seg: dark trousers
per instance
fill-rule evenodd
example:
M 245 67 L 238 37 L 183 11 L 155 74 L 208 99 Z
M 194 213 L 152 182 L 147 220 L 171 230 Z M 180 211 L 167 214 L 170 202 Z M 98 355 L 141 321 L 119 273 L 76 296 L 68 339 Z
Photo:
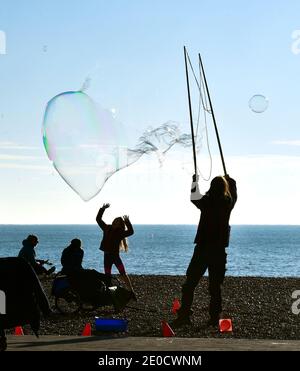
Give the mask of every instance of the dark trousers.
M 197 245 L 194 250 L 194 253 L 186 273 L 186 280 L 182 287 L 182 305 L 178 313 L 181 316 L 188 316 L 192 313 L 191 308 L 194 296 L 194 292 L 201 278 L 208 268 L 209 280 L 209 288 L 210 298 L 209 313 L 211 318 L 217 318 L 222 311 L 221 286 L 224 280 L 226 267 L 226 257 L 225 248 L 220 249 L 212 252 L 208 249 Z

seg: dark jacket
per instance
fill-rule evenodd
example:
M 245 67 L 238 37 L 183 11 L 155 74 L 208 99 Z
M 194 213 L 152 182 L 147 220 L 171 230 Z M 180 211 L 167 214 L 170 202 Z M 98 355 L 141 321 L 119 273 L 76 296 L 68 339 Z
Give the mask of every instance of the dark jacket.
M 227 180 L 229 184 L 229 189 L 231 194 L 231 198 L 227 197 L 217 198 L 212 197 L 209 192 L 200 199 L 198 200 L 192 200 L 194 205 L 201 210 L 201 215 L 196 236 L 194 242 L 198 245 L 205 247 L 209 247 L 211 251 L 215 251 L 221 248 L 226 248 L 229 244 L 230 231 L 229 220 L 231 212 L 237 200 L 237 196 L 236 183 L 234 179 L 229 178 Z
M 34 249 L 34 246 L 27 240 L 23 240 L 22 244 L 23 246 L 20 251 L 18 255 L 18 257 L 22 258 L 25 260 L 33 267 L 37 264 L 35 257 L 36 257 L 36 253 Z
M 10 257 L 6 258 L 0 258 L 0 289 L 6 294 L 6 314 L 0 314 L 0 329 L 10 328 L 26 324 L 30 324 L 33 330 L 37 333 L 40 325 L 40 311 L 42 311 L 44 315 L 48 315 L 50 312 L 50 305 L 37 276 L 30 265 L 25 260 L 18 257 Z
M 112 228 L 112 226 L 105 223 L 102 219 L 103 214 L 105 209 L 101 207 L 97 215 L 96 220 L 99 226 L 103 231 L 103 238 L 100 245 L 100 250 L 114 254 L 119 254 L 119 249 L 121 241 L 125 238 L 129 236 L 134 234 L 134 231 L 132 225 L 129 221 L 124 223 L 128 229 L 124 231 Z
M 82 269 L 83 269 L 82 264 L 84 253 L 83 249 L 81 247 L 77 246 L 69 245 L 68 247 L 64 249 L 61 258 L 61 263 L 63 268 L 61 273 L 66 274 L 68 274 L 67 275 L 72 273 L 77 272 Z

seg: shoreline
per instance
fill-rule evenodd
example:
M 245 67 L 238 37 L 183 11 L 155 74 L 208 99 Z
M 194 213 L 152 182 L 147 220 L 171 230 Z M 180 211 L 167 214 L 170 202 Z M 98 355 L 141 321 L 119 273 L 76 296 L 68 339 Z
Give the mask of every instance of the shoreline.
M 292 293 L 300 288 L 300 278 L 264 277 L 242 277 L 226 276 L 222 287 L 223 307 L 222 318 L 232 318 L 233 331 L 229 333 L 219 333 L 217 329 L 207 328 L 209 298 L 208 291 L 208 280 L 206 276 L 202 278 L 195 292 L 193 307 L 192 326 L 186 326 L 175 331 L 177 337 L 212 338 L 278 339 L 287 340 L 300 340 L 300 313 L 297 315 L 292 313 L 292 304 L 298 299 L 292 298 Z M 104 333 L 96 333 L 94 324 L 95 316 L 106 318 L 120 318 L 129 320 L 127 336 L 162 337 L 161 326 L 162 319 L 171 322 L 176 316 L 171 312 L 173 300 L 181 297 L 181 288 L 186 276 L 148 275 L 129 275 L 138 298 L 137 302 L 130 302 L 127 307 L 120 314 L 115 314 L 111 306 L 101 307 L 94 311 L 65 315 L 57 314 L 52 318 L 41 321 L 40 335 L 66 335 L 71 336 L 80 335 L 86 323 L 91 323 L 93 335 L 103 335 Z M 47 277 L 40 280 L 48 297 L 50 296 L 52 279 Z M 31 334 L 29 327 L 25 326 L 25 333 Z M 50 297 L 51 307 L 54 307 L 54 298 Z M 298 306 L 300 312 L 300 302 Z
M 29 223 L 31 224 L 21 223 L 17 224 L 11 223 L 0 223 L 0 226 L 73 226 L 71 225 L 78 226 L 96 226 L 97 228 L 97 224 L 93 223 L 62 223 L 58 224 L 52 223 L 51 224 L 47 223 Z M 170 226 L 174 225 L 175 226 L 195 226 L 195 228 L 198 224 L 197 222 L 195 223 L 136 223 L 133 225 L 144 226 Z M 274 227 L 279 226 L 277 227 L 291 226 L 300 227 L 300 224 L 266 224 L 268 223 L 260 224 L 250 224 L 246 223 L 240 224 L 236 224 L 232 223 L 234 224 L 229 224 L 234 227 L 237 226 L 244 226 L 249 227 L 253 226 L 255 227 L 260 226 L 264 227 L 265 226 L 272 226 Z

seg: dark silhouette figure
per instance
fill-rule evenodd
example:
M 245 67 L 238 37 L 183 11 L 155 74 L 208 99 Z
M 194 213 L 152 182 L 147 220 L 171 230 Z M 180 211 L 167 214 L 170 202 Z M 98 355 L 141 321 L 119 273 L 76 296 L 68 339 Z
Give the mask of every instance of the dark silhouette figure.
M 225 275 L 227 255 L 225 249 L 229 244 L 230 231 L 229 220 L 231 212 L 237 200 L 236 181 L 227 175 L 225 177 L 219 176 L 215 178 L 211 181 L 210 189 L 205 195 L 201 195 L 198 186 L 198 176 L 194 175 L 191 192 L 191 202 L 201 211 L 201 215 L 194 243 L 196 244 L 193 255 L 186 273 L 186 280 L 182 288 L 182 306 L 177 312 L 178 318 L 173 321 L 173 327 L 179 327 L 186 324 L 190 324 L 190 317 L 193 312 L 191 309 L 195 289 L 204 273 L 208 268 L 210 301 L 209 310 L 210 319 L 208 325 L 214 326 L 218 325 L 220 313 L 222 312 L 222 305 L 221 288 Z
M 39 275 L 44 274 L 48 275 L 54 272 L 55 271 L 55 267 L 53 266 L 48 270 L 42 265 L 46 264 L 53 265 L 47 261 L 49 260 L 44 260 L 36 259 L 36 255 L 35 248 L 39 242 L 37 236 L 33 235 L 29 235 L 22 243 L 23 246 L 20 251 L 18 255 L 18 257 L 22 258 L 28 262 L 32 267 L 38 276 Z
M 61 258 L 62 269 L 61 273 L 66 275 L 71 274 L 75 272 L 75 273 L 83 269 L 82 264 L 84 253 L 83 249 L 81 247 L 81 240 L 76 238 L 71 241 L 71 242 L 69 246 L 64 249 Z
M 104 271 L 107 276 L 111 276 L 112 265 L 115 264 L 119 272 L 122 279 L 128 288 L 132 293 L 132 299 L 137 300 L 130 280 L 126 273 L 124 265 L 120 257 L 119 252 L 123 250 L 127 253 L 128 247 L 126 236 L 128 237 L 134 234 L 133 228 L 128 216 L 118 217 L 114 219 L 111 225 L 105 223 L 102 218 L 104 212 L 106 208 L 107 208 L 111 205 L 107 203 L 100 208 L 96 217 L 96 221 L 103 232 L 103 238 L 101 242 L 100 248 L 104 253 Z
M 100 303 L 101 299 L 105 293 L 106 289 L 110 284 L 110 281 L 107 276 L 92 269 L 83 269 L 82 263 L 84 255 L 84 251 L 82 247 L 82 243 L 80 239 L 76 238 L 71 241 L 70 245 L 63 250 L 61 258 L 62 269 L 60 273 L 67 275 L 73 288 L 78 292 L 82 300 L 96 303 L 94 304 Z
M 0 289 L 6 294 L 6 309 L 4 314 L 0 314 L 0 351 L 5 350 L 7 345 L 5 336 L 4 329 L 12 328 L 16 326 L 22 326 L 26 324 L 30 324 L 33 331 L 37 336 L 40 325 L 40 313 L 41 311 L 46 318 L 52 314 L 48 300 L 38 278 L 31 265 L 26 262 L 25 260 L 18 257 L 10 257 L 6 258 L 0 258 Z

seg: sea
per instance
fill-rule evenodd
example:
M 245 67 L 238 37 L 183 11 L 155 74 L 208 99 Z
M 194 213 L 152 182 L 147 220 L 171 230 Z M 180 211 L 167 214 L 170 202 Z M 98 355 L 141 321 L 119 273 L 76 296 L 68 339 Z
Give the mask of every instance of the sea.
M 276 225 L 232 225 L 230 243 L 227 249 L 227 275 L 235 276 L 288 277 L 300 277 L 300 226 Z M 129 251 L 120 255 L 129 274 L 178 275 L 184 275 L 193 253 L 194 245 L 194 239 L 197 227 L 196 225 L 134 225 L 135 234 L 128 238 Z M 22 240 L 30 234 L 38 235 L 39 243 L 36 248 L 36 257 L 42 259 L 48 259 L 56 265 L 57 271 L 61 269 L 60 258 L 63 250 L 73 238 L 81 238 L 84 252 L 83 268 L 91 268 L 103 272 L 103 254 L 99 249 L 100 242 L 102 237 L 102 232 L 97 225 L 0 225 L 0 257 L 17 256 L 22 244 Z M 112 273 L 117 273 L 115 266 Z

